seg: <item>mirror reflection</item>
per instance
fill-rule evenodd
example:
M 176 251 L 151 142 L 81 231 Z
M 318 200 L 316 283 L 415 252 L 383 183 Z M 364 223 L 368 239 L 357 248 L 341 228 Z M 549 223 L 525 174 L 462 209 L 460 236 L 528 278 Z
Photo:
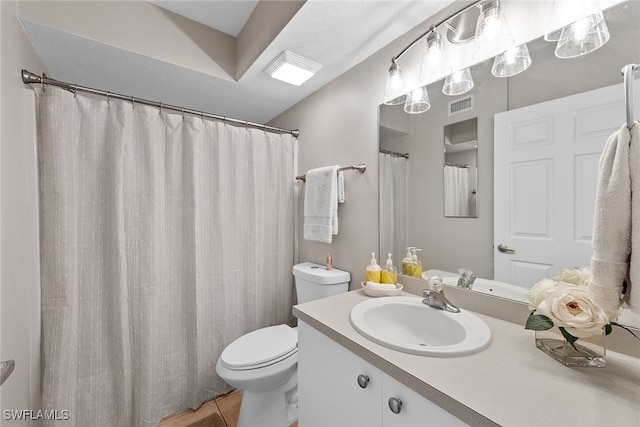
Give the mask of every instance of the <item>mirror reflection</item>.
M 475 65 L 470 69 L 476 85 L 471 92 L 453 98 L 442 93 L 442 80 L 428 85 L 431 108 L 423 114 L 406 114 L 402 105 L 379 107 L 380 141 L 380 253 L 392 253 L 396 265 L 402 260 L 408 246 L 421 248 L 420 257 L 424 270 L 438 269 L 457 273 L 460 268 L 465 268 L 475 273 L 477 286 L 495 288 L 495 283 L 515 283 L 501 277 L 499 263 L 508 258 L 513 266 L 523 250 L 507 238 L 497 238 L 493 232 L 509 219 L 499 214 L 505 209 L 493 206 L 496 199 L 510 207 L 516 195 L 530 204 L 522 204 L 535 220 L 537 211 L 553 210 L 554 205 L 542 206 L 535 197 L 539 182 L 534 179 L 522 180 L 530 184 L 515 195 L 512 190 L 501 190 L 500 183 L 510 181 L 510 177 L 494 177 L 494 171 L 499 169 L 503 147 L 493 140 L 495 115 L 619 84 L 617 109 L 607 117 L 619 126 L 625 121 L 621 69 L 627 63 L 636 63 L 640 57 L 640 49 L 635 41 L 640 39 L 640 3 L 624 2 L 604 11 L 611 36 L 607 44 L 586 55 L 563 60 L 554 54 L 555 44 L 540 38 L 527 43 L 532 62 L 526 71 L 512 77 L 498 78 L 491 74 L 492 59 Z M 570 261 L 545 261 L 539 271 L 530 268 L 522 272 L 519 286 L 526 289 L 544 277 L 552 277 L 562 268 L 589 266 L 592 205 L 585 201 L 579 209 L 583 214 L 574 229 L 580 231 L 580 242 L 586 250 L 579 252 Z M 475 184 L 468 180 L 468 190 L 477 190 L 466 216 L 460 213 L 454 214 L 445 207 L 448 194 L 444 171 L 448 163 L 475 167 Z M 450 132 L 462 124 L 476 128 L 475 148 L 469 151 L 476 155 L 474 160 L 452 159 L 443 147 L 465 142 L 463 137 L 451 139 Z M 600 150 L 613 130 L 606 125 L 593 134 L 595 139 L 601 146 L 584 155 L 589 160 Z M 450 104 L 469 96 L 473 96 L 473 107 L 451 115 Z M 573 188 L 557 189 L 559 199 L 575 200 L 578 195 Z M 549 256 L 559 256 L 570 252 L 557 247 L 543 250 Z M 519 220 L 531 228 L 526 232 L 535 234 L 534 224 L 525 216 Z M 594 125 L 605 116 L 594 115 L 588 125 Z M 400 166 L 394 166 L 390 159 L 399 159 Z M 574 127 L 572 119 L 564 123 L 570 128 Z M 456 277 L 447 282 L 455 286 Z
M 444 217 L 477 217 L 477 211 L 477 130 L 477 118 L 470 119 L 444 126 L 444 174 L 443 178 L 444 212 Z

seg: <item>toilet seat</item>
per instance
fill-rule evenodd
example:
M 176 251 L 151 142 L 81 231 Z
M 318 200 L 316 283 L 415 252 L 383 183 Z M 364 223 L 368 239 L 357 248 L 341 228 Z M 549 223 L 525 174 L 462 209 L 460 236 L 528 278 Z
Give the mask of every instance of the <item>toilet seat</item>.
M 225 348 L 220 357 L 221 364 L 228 369 L 238 371 L 256 369 L 272 365 L 288 358 L 297 353 L 297 331 L 286 325 L 277 325 L 256 330 L 249 333 L 238 338 Z

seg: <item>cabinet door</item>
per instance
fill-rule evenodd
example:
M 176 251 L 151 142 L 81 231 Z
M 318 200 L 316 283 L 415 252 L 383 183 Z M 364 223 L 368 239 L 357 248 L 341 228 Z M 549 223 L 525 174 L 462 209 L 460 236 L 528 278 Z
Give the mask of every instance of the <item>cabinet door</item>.
M 373 426 L 381 426 L 382 410 L 380 404 L 382 385 L 382 372 L 309 325 L 299 320 L 298 332 L 299 336 L 298 365 L 299 423 L 301 427 Z M 358 375 L 368 376 L 368 382 L 361 380 L 364 388 L 358 384 Z
M 382 399 L 383 413 L 382 417 L 384 427 L 403 426 L 401 427 L 414 426 L 467 426 L 464 422 L 386 374 L 382 374 L 383 388 L 383 395 Z M 396 399 L 402 402 L 397 414 L 392 411 L 389 404 L 389 399 Z M 397 407 L 397 401 L 392 404 Z

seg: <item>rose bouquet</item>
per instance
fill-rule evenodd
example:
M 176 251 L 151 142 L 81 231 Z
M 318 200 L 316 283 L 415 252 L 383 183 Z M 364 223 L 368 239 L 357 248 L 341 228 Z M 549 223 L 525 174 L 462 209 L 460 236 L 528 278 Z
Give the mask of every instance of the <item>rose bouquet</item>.
M 526 323 L 525 328 L 537 331 L 544 331 L 556 326 L 566 341 L 573 345 L 580 338 L 611 333 L 611 326 L 618 316 L 618 312 L 607 312 L 592 301 L 588 289 L 590 270 L 585 267 L 579 269 L 564 269 L 551 279 L 544 279 L 537 283 L 527 292 L 526 296 L 529 302 L 529 308 L 533 310 Z

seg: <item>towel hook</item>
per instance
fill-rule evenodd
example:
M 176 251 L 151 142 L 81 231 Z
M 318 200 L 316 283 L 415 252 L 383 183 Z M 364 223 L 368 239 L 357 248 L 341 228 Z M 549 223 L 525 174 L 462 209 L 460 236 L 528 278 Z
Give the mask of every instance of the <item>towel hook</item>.
M 633 100 L 634 94 L 633 87 L 634 73 L 640 70 L 640 66 L 633 64 L 629 64 L 623 67 L 622 72 L 624 79 L 625 96 L 626 112 L 626 121 L 628 129 L 632 128 L 634 124 L 634 98 Z

